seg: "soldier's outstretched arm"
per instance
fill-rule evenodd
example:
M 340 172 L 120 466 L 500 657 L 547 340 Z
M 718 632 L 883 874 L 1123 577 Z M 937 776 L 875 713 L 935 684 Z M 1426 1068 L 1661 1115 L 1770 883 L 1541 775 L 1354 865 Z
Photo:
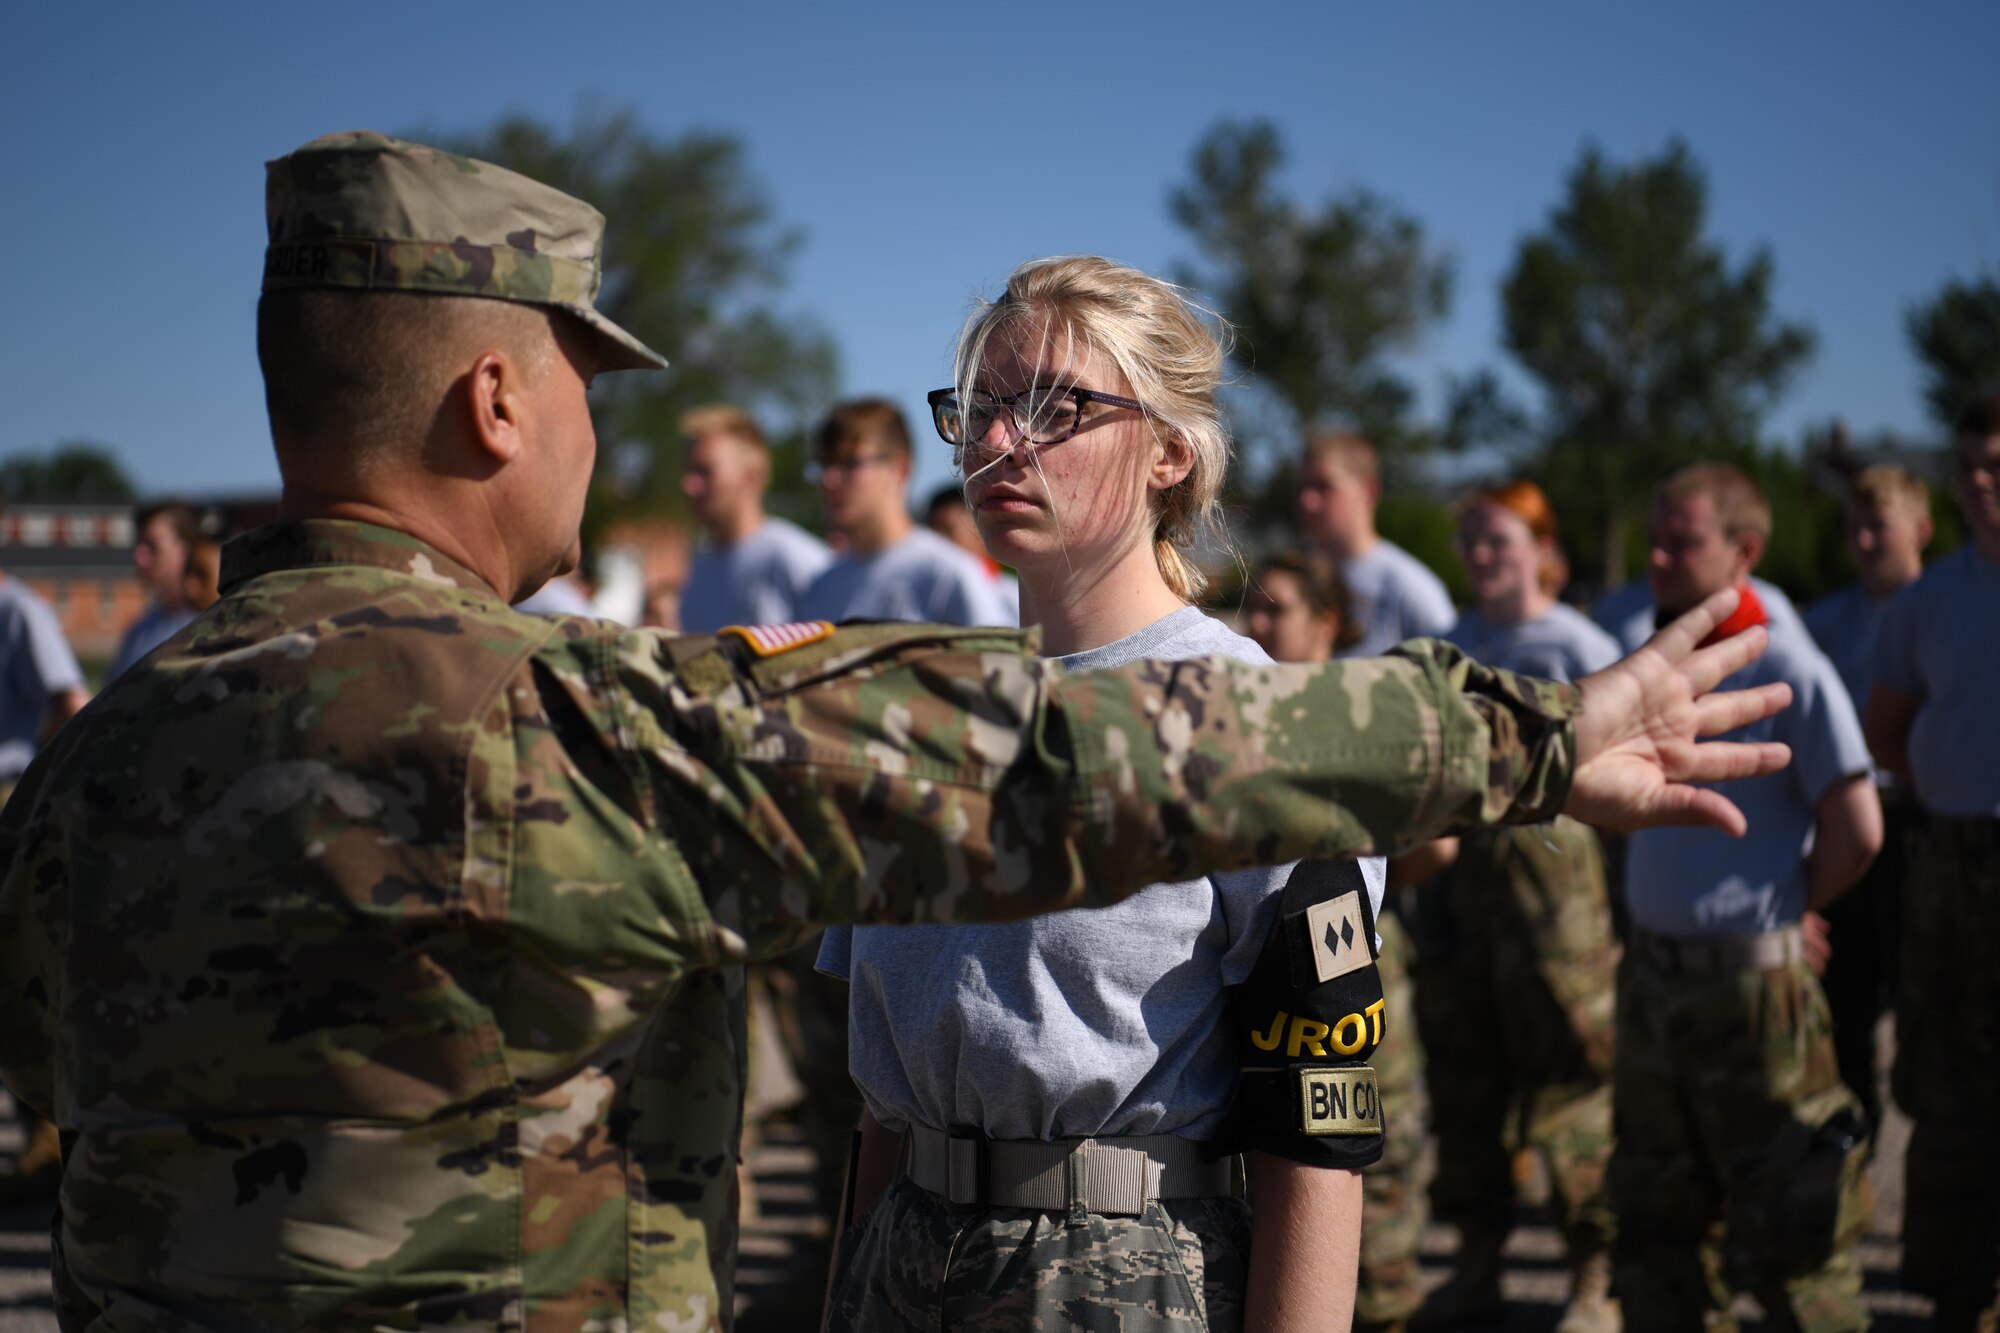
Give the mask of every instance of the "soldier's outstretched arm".
M 786 946 L 811 927 L 836 922 L 996 919 L 1113 900 L 1150 883 L 1243 866 L 1396 849 L 1445 832 L 1546 818 L 1564 806 L 1576 766 L 1579 690 L 1481 667 L 1442 643 L 1416 643 L 1387 658 L 1310 666 L 1260 665 L 1221 660 L 1151 663 L 1071 676 L 1035 657 L 1021 634 L 881 624 L 763 656 L 750 642 L 632 638 L 620 661 L 637 749 L 648 758 L 650 797 L 701 877 L 721 925 L 744 936 L 748 950 Z

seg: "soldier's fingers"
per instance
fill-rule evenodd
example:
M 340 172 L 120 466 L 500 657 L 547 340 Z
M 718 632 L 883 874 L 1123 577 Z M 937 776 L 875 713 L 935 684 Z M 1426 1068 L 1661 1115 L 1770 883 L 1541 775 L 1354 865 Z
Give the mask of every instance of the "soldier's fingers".
M 1750 743 L 1708 742 L 1693 746 L 1684 767 L 1672 774 L 1674 780 L 1684 782 L 1715 783 L 1764 775 L 1779 771 L 1789 764 L 1792 755 L 1789 746 L 1775 742 Z
M 1733 587 L 1714 594 L 1655 634 L 1647 645 L 1659 652 L 1671 663 L 1678 665 L 1720 624 L 1735 610 L 1739 595 Z
M 1778 713 L 1788 706 L 1792 697 L 1791 687 L 1782 681 L 1750 689 L 1705 695 L 1696 702 L 1697 735 L 1706 737 L 1722 734 Z
M 1760 627 L 1752 627 L 1708 647 L 1693 652 L 1679 668 L 1697 695 L 1705 694 L 1729 676 L 1762 654 L 1768 644 L 1768 633 Z
M 1654 825 L 1700 826 L 1714 827 L 1733 837 L 1741 837 L 1747 828 L 1747 821 L 1740 810 L 1725 797 L 1709 788 L 1675 785 L 1662 792 L 1651 821 Z

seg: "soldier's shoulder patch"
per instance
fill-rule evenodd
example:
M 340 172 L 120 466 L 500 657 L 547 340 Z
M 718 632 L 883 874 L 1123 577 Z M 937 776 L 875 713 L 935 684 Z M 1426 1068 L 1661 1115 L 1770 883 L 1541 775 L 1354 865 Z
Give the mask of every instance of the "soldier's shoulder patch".
M 1372 1137 L 1383 1134 L 1381 1104 L 1375 1071 L 1368 1066 L 1299 1069 L 1299 1132 L 1311 1136 Z
M 1350 891 L 1310 906 L 1303 916 L 1316 979 L 1323 984 L 1374 962 L 1374 941 L 1364 915 L 1359 892 Z
M 818 620 L 777 625 L 743 626 L 729 626 L 720 630 L 718 634 L 739 637 L 760 658 L 772 657 L 832 637 L 836 628 L 830 621 Z

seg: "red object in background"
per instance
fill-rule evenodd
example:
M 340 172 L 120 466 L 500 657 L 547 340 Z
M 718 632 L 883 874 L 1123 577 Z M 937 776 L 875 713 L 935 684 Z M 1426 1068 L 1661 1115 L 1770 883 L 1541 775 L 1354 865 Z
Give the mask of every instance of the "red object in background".
M 1728 638 L 1750 627 L 1768 624 L 1769 617 L 1751 585 L 1746 582 L 1738 586 L 1739 602 L 1736 608 L 1699 646 L 1704 648 Z

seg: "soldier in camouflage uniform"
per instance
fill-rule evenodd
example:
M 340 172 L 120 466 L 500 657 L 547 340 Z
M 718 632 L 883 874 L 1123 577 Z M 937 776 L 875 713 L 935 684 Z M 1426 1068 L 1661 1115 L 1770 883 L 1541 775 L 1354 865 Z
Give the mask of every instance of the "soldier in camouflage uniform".
M 1908 1286 L 1936 1297 L 1936 1326 L 1951 1333 L 1996 1328 L 1996 1280 L 2000 1280 L 2000 1139 L 1993 1130 L 2000 1093 L 2000 921 L 2000 710 L 1995 706 L 1990 679 L 2000 651 L 2000 393 L 1969 402 L 1955 423 L 1956 490 L 1970 539 L 1895 596 L 1875 638 L 1873 689 L 1867 707 L 1867 737 L 1878 763 L 1912 785 L 1927 822 L 1926 842 L 1904 887 L 1893 1096 L 1914 1122 L 1908 1151 L 1903 1270 Z
M 1534 828 L 1489 831 L 1464 839 L 1452 868 L 1421 889 L 1417 1010 L 1430 1060 L 1429 1090 L 1439 1155 L 1433 1206 L 1462 1233 L 1457 1266 L 1450 1280 L 1431 1295 L 1415 1323 L 1429 1328 L 1483 1322 L 1501 1314 L 1501 1249 L 1512 1225 L 1514 1194 L 1510 1158 L 1522 1148 L 1538 1152 L 1548 1167 L 1556 1219 L 1570 1251 L 1573 1291 L 1559 1333 L 1586 1333 L 1618 1327 L 1617 1307 L 1609 1300 L 1611 1217 L 1604 1198 L 1612 1125 L 1613 992 L 1616 960 L 1603 853 L 1595 831 L 1573 820 L 1559 819 Z M 1462 649 L 1529 675 L 1568 682 L 1602 669 L 1621 655 L 1611 637 L 1556 599 L 1565 575 L 1553 509 L 1534 483 L 1516 480 L 1475 488 L 1458 505 L 1457 543 L 1475 598 L 1447 636 Z
M 1515 1192 L 1509 1160 L 1521 1148 L 1539 1152 L 1548 1168 L 1557 1223 L 1578 1266 L 1608 1253 L 1613 1221 L 1604 1199 L 1605 1170 L 1612 1147 L 1611 1073 L 1616 945 L 1611 933 L 1602 853 L 1595 832 L 1571 819 L 1467 837 L 1452 868 L 1422 888 L 1424 924 L 1415 979 L 1417 1012 L 1429 1060 L 1429 1091 L 1440 1156 L 1432 1196 L 1437 1215 L 1461 1229 L 1460 1285 L 1440 1288 L 1421 1322 L 1437 1325 L 1499 1316 L 1499 1252 L 1512 1226 Z
M 1638 662 L 1574 689 L 1518 681 L 1437 647 L 1330 670 L 1194 662 L 1058 678 L 1016 633 L 891 626 L 681 638 L 514 612 L 507 605 L 571 563 L 594 444 L 584 392 L 592 371 L 658 361 L 593 309 L 601 218 L 583 204 L 498 168 L 372 135 L 336 135 L 273 163 L 261 345 L 287 518 L 230 544 L 219 603 L 97 699 L 38 757 L 0 819 L 0 1076 L 64 1129 L 67 1148 L 52 1263 L 64 1328 L 723 1329 L 729 1324 L 743 1065 L 742 964 L 796 946 L 823 922 L 995 917 L 1108 899 L 1161 879 L 1283 857 L 1333 856 L 1561 808 L 1610 823 L 1738 817 L 1688 780 L 1776 767 L 1783 751 L 1686 743 L 1783 703 L 1774 693 L 1700 697 L 1759 642 L 1692 651 L 1728 600 L 1701 609 Z
M 1812 971 L 1803 914 L 1827 906 L 1861 877 L 1881 840 L 1881 816 L 1857 719 L 1833 665 L 1799 631 L 1773 625 L 1768 654 L 1736 675 L 1740 685 L 1781 679 L 1792 687 L 1794 703 L 1739 735 L 1788 742 L 1795 760 L 1786 771 L 1722 787 L 1750 815 L 1751 833 L 1735 840 L 1704 829 L 1648 829 L 1628 839 L 1627 890 L 1632 924 L 1618 972 L 1614 1107 L 1617 1137 L 1609 1169 L 1610 1197 L 1616 1210 L 1615 1281 L 1628 1329 L 1734 1328 L 1727 1311 L 1734 1291 L 1753 1292 L 1773 1329 L 1839 1333 L 1868 1327 L 1854 1247 L 1865 1212 L 1861 1189 L 1868 1131 L 1858 1102 L 1839 1077 L 1828 1006 Z M 1771 510 L 1755 483 L 1731 466 L 1697 462 L 1663 480 L 1652 511 L 1650 576 L 1660 607 L 1682 607 L 1748 577 L 1770 532 Z M 1761 604 L 1745 593 L 1738 615 L 1762 616 Z

